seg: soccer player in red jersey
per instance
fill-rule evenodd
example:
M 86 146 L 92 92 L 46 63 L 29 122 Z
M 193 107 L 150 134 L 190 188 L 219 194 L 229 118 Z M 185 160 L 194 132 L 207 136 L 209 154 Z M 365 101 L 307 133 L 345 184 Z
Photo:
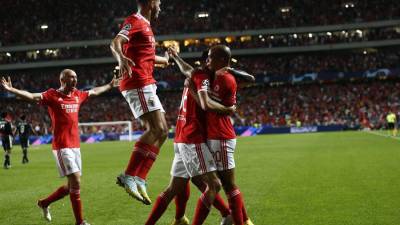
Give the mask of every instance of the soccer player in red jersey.
M 121 80 L 120 91 L 127 101 L 135 118 L 140 120 L 145 125 L 146 130 L 136 143 L 133 150 L 125 172 L 117 177 L 117 184 L 125 188 L 126 192 L 136 199 L 146 204 L 152 204 L 146 189 L 146 181 L 147 175 L 158 155 L 160 148 L 166 139 L 168 134 L 168 128 L 164 114 L 165 112 L 156 93 L 157 86 L 153 76 L 154 64 L 168 65 L 168 57 L 155 56 L 155 40 L 150 23 L 151 19 L 157 19 L 160 11 L 160 0 L 137 0 L 139 11 L 126 18 L 122 26 L 121 30 L 113 40 L 111 44 L 112 53 L 119 63 Z
M 207 138 L 208 145 L 213 154 L 217 167 L 218 175 L 221 180 L 223 188 L 227 196 L 233 219 L 235 225 L 252 224 L 249 219 L 245 220 L 247 216 L 244 205 L 242 196 L 238 187 L 235 183 L 234 174 L 235 163 L 234 160 L 234 152 L 236 145 L 236 135 L 232 124 L 229 115 L 218 113 L 214 111 L 208 110 L 208 103 L 210 98 L 226 106 L 231 106 L 236 104 L 236 96 L 237 86 L 235 78 L 228 70 L 231 59 L 231 53 L 229 47 L 222 45 L 215 45 L 209 51 L 207 62 L 207 67 L 214 75 L 210 87 L 210 95 L 206 92 L 199 92 L 199 99 L 201 103 L 202 109 L 207 110 Z
M 60 74 L 60 88 L 56 90 L 52 88 L 42 93 L 32 93 L 12 87 L 11 79 L 8 76 L 8 81 L 2 76 L 1 84 L 6 90 L 26 100 L 33 102 L 37 102 L 48 109 L 52 121 L 53 135 L 52 147 L 57 166 L 61 177 L 67 177 L 67 184 L 61 186 L 53 193 L 46 198 L 42 199 L 37 202 L 38 206 L 42 209 L 44 218 L 51 222 L 51 216 L 49 210 L 49 205 L 54 202 L 61 199 L 67 195 L 69 195 L 77 225 L 90 225 L 83 220 L 83 216 L 82 205 L 80 195 L 81 160 L 80 145 L 80 137 L 78 129 L 78 115 L 81 104 L 87 100 L 89 96 L 96 96 L 118 85 L 118 80 L 114 78 L 110 83 L 100 87 L 96 87 L 88 91 L 81 91 L 76 89 L 77 79 L 77 75 L 73 70 L 65 69 Z
M 198 201 L 192 225 L 203 224 L 210 210 L 210 207 L 220 187 L 219 179 L 216 177 L 213 157 L 210 152 L 206 143 L 206 121 L 204 112 L 197 103 L 193 96 L 197 97 L 197 92 L 208 91 L 210 81 L 207 72 L 202 69 L 186 74 L 187 78 L 185 87 L 183 91 L 181 104 L 177 121 L 174 148 L 175 156 L 173 162 L 171 172 L 172 179 L 168 187 L 160 194 L 145 225 L 154 225 L 164 212 L 172 199 L 186 190 L 190 178 L 200 181 L 198 183 L 204 182 L 206 186 L 202 191 L 203 193 Z M 236 107 L 226 107 L 215 102 L 215 109 L 222 113 L 230 113 L 234 111 Z M 172 224 L 189 224 L 188 220 L 184 215 L 184 209 L 183 214 Z M 191 81 L 196 91 L 194 95 L 189 93 L 189 78 Z

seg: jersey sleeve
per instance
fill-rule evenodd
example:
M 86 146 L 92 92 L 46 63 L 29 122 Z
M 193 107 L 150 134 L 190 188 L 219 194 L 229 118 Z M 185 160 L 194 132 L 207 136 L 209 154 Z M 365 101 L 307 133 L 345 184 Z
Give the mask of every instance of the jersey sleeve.
M 208 91 L 210 86 L 210 82 L 207 75 L 199 73 L 195 74 L 192 76 L 192 80 L 197 91 Z
M 79 95 L 80 103 L 82 103 L 86 101 L 88 99 L 89 95 L 89 91 L 79 91 Z
M 40 99 L 39 104 L 46 106 L 49 106 L 51 103 L 52 90 L 50 89 L 46 91 L 41 93 L 41 101 Z
M 117 34 L 125 38 L 129 41 L 134 35 L 140 31 L 141 27 L 139 23 L 131 18 L 132 17 L 128 17 L 124 22 L 121 27 L 121 29 L 119 33 Z

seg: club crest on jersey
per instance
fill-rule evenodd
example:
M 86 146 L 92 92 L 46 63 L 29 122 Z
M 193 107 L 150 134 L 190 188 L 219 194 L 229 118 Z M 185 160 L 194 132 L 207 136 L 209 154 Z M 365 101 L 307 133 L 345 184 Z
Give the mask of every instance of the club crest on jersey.
M 60 102 L 64 100 L 60 97 L 61 98 L 58 98 L 59 103 Z
M 121 29 L 129 31 L 130 29 L 131 31 L 132 25 L 131 24 L 127 24 Z
M 220 88 L 219 85 L 217 85 L 214 87 L 214 91 L 219 91 Z

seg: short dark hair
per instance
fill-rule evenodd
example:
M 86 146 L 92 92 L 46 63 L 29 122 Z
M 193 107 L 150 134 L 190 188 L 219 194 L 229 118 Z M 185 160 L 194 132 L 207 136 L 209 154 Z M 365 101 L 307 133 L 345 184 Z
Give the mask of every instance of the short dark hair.
M 213 53 L 216 56 L 220 58 L 227 64 L 229 64 L 231 59 L 231 51 L 229 47 L 225 45 L 216 45 L 212 47 L 211 48 L 211 49 Z
M 7 116 L 7 112 L 2 112 L 1 114 L 1 118 L 6 118 Z
M 25 120 L 26 118 L 25 114 L 24 116 L 23 114 L 20 118 L 21 120 Z

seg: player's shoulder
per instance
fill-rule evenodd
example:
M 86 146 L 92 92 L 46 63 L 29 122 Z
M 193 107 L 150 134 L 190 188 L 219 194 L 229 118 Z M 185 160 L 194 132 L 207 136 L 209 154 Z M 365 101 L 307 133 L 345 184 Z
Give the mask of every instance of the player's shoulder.
M 208 71 L 205 70 L 201 68 L 195 68 L 193 72 L 192 73 L 192 77 L 193 79 L 198 78 L 204 78 L 208 79 L 209 78 L 209 74 Z
M 144 17 L 136 13 L 131 14 L 130 16 L 126 17 L 125 22 L 126 26 L 130 24 L 130 25 L 137 24 L 146 23 L 146 21 Z
M 229 83 L 233 84 L 237 83 L 236 82 L 235 76 L 231 73 L 227 71 L 220 77 L 224 80 Z

